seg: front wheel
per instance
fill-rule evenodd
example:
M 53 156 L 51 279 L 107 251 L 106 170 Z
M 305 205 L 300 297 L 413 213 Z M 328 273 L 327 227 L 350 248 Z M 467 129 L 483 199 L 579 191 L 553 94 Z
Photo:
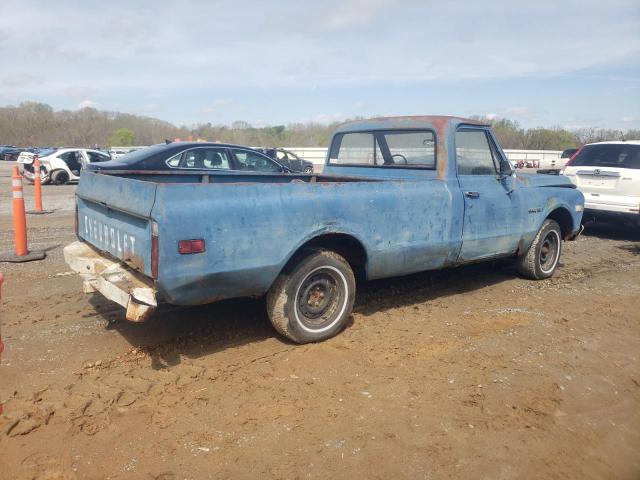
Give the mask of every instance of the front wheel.
M 267 310 L 272 324 L 277 331 L 291 340 L 300 344 L 324 340 L 335 335 L 345 327 L 352 310 L 355 297 L 355 280 L 353 272 L 346 260 L 335 252 L 319 249 L 302 251 L 278 277 L 266 295 Z
M 520 274 L 527 278 L 537 280 L 549 278 L 553 275 L 560 259 L 562 242 L 562 237 L 561 230 L 557 222 L 551 219 L 546 219 L 527 252 L 518 258 L 518 270 Z
M 315 172 L 314 171 L 313 167 L 309 166 L 308 166 L 304 168 L 304 173 L 310 174 Z

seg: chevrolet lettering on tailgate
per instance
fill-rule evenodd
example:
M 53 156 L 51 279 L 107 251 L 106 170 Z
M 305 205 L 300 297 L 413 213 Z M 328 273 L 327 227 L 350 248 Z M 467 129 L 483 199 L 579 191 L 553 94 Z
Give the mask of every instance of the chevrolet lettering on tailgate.
M 92 241 L 95 245 L 104 249 L 122 259 L 132 258 L 135 254 L 136 237 L 130 234 L 123 232 L 118 229 L 100 222 L 94 218 L 84 215 L 84 233 L 87 239 Z

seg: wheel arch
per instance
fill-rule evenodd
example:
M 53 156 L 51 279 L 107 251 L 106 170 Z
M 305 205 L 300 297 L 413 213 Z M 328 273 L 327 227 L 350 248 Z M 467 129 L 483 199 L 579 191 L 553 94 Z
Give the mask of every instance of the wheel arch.
M 281 271 L 285 269 L 296 261 L 302 251 L 312 248 L 326 249 L 337 253 L 343 257 L 349 264 L 357 277 L 362 275 L 366 276 L 366 270 L 368 258 L 367 250 L 362 242 L 355 236 L 351 234 L 339 232 L 324 232 L 317 234 L 306 240 L 294 249 L 285 262 Z
M 557 222 L 560 227 L 563 240 L 567 240 L 571 236 L 574 230 L 573 219 L 572 215 L 566 207 L 560 206 L 551 211 L 547 216 L 546 219 L 551 219 Z

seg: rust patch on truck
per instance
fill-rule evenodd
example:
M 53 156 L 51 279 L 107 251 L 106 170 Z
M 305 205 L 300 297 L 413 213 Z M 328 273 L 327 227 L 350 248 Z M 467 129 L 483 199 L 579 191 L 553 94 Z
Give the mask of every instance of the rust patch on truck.
M 148 305 L 136 302 L 133 297 L 130 297 L 128 304 L 126 308 L 126 319 L 133 322 L 142 322 L 148 319 L 151 315 L 155 309 L 155 307 Z

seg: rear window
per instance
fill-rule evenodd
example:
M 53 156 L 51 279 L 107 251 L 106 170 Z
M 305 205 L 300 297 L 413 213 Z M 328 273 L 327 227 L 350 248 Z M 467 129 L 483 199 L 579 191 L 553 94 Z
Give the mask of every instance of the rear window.
M 599 145 L 588 145 L 583 148 L 579 155 L 575 158 L 571 164 L 572 167 L 579 166 L 607 167 L 620 168 L 640 169 L 640 145 L 624 144 L 601 144 Z
M 117 158 L 117 161 L 121 163 L 135 163 L 139 161 L 166 150 L 168 145 L 164 144 L 158 144 L 152 146 L 139 149 L 135 150 Z
M 337 134 L 333 141 L 330 154 L 329 165 L 393 167 L 406 168 L 417 167 L 431 169 L 435 168 L 435 136 L 433 132 L 428 130 L 412 131 L 405 131 L 394 130 L 390 131 L 360 132 Z

